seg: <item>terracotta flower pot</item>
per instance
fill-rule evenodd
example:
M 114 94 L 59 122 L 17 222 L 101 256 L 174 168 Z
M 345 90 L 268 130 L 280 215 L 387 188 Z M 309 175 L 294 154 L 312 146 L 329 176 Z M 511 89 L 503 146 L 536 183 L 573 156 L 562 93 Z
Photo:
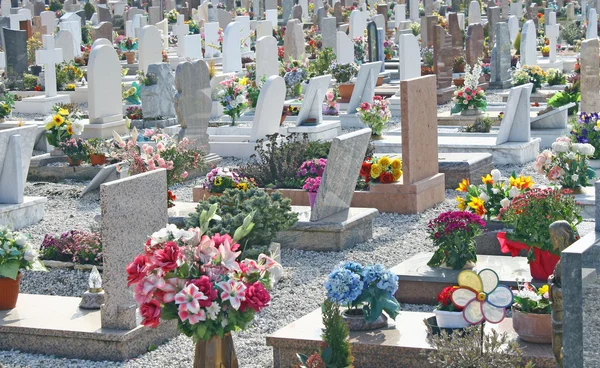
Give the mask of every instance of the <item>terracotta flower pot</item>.
M 528 342 L 548 344 L 552 343 L 552 325 L 551 314 L 545 314 L 525 313 L 518 310 L 513 307 L 512 310 L 512 318 L 513 328 L 520 338 Z
M 542 56 L 545 57 L 549 57 L 549 51 L 547 52 L 542 52 Z
M 283 124 L 287 116 L 288 115 L 282 115 L 280 121 L 280 126 Z
M 376 86 L 381 86 L 383 83 L 383 76 L 379 76 L 376 83 Z
M 16 280 L 8 278 L 0 278 L 0 310 L 6 310 L 13 309 L 16 305 L 18 297 L 20 281 L 22 277 L 22 273 L 19 273 Z
M 453 79 L 453 82 L 455 86 L 460 87 L 464 86 L 464 78 L 456 78 L 458 79 Z
M 133 51 L 129 51 L 124 53 L 126 57 L 127 64 L 134 64 L 135 62 L 135 52 Z
M 560 259 L 560 257 L 549 252 L 535 247 L 533 247 L 535 258 L 535 260 L 529 263 L 531 276 L 536 279 L 546 281 L 551 274 L 553 274 L 556 265 Z M 501 251 L 504 253 L 511 253 L 513 257 L 518 256 L 521 250 L 529 250 L 530 246 L 521 242 L 509 240 L 506 236 L 506 232 L 499 232 L 496 237 L 500 243 Z
M 81 160 L 77 159 L 72 159 L 70 156 L 68 159 L 69 166 L 80 166 L 81 162 Z
M 100 165 L 104 165 L 106 160 L 106 156 L 103 154 L 90 154 L 90 157 L 91 165 L 95 166 Z
M 341 84 L 340 86 L 339 84 L 339 89 L 340 99 L 343 101 L 349 101 L 352 95 L 354 88 L 354 84 Z

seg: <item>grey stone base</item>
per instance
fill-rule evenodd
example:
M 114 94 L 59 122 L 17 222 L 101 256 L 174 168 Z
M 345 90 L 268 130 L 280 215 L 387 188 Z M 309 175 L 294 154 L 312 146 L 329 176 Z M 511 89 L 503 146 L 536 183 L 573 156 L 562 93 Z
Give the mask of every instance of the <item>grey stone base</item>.
M 157 120 L 132 120 L 130 124 L 138 129 L 149 129 L 158 127 L 159 128 L 164 128 L 177 125 L 178 123 L 177 118 L 169 118 Z
M 32 197 L 24 196 L 24 202 L 20 204 L 0 204 L 0 225 L 6 226 L 10 226 L 12 229 L 17 230 L 37 223 L 43 219 L 45 210 L 44 207 L 47 200 L 45 197 Z
M 459 183 L 464 179 L 469 178 L 471 183 L 479 182 L 482 176 L 489 174 L 494 167 L 491 153 L 439 153 L 438 158 L 439 172 L 445 174 L 445 189 L 453 189 L 457 188 Z
M 345 249 L 366 241 L 372 238 L 373 220 L 378 214 L 377 210 L 373 208 L 351 208 L 347 211 L 343 211 L 316 222 L 309 221 L 310 215 L 310 207 L 306 206 L 292 206 L 294 211 L 299 213 L 299 221 L 291 228 L 287 231 L 278 234 L 276 241 L 286 248 L 290 248 L 317 251 L 337 251 Z
M 489 84 L 489 88 L 492 89 L 506 89 L 511 87 L 512 85 L 512 83 L 510 79 L 509 80 L 496 82 L 495 81 L 491 81 Z

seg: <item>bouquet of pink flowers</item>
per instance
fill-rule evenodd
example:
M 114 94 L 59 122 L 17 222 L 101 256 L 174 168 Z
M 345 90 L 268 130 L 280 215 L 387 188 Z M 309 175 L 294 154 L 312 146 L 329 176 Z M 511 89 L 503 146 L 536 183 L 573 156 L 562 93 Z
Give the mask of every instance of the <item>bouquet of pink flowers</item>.
M 318 192 L 321 181 L 321 176 L 316 176 L 318 177 L 309 177 L 306 179 L 302 189 L 307 191 L 308 192 L 314 192 L 314 193 Z
M 245 329 L 253 319 L 255 315 L 270 304 L 271 297 L 269 292 L 272 273 L 281 273 L 281 265 L 262 253 L 257 260 L 247 259 L 238 262 L 237 257 L 241 254 L 237 240 L 247 235 L 252 229 L 252 214 L 246 217 L 242 225 L 236 230 L 233 238 L 227 234 L 222 235 L 216 234 L 211 237 L 203 235 L 210 221 L 215 215 L 217 208 L 216 203 L 208 211 L 203 211 L 200 218 L 200 228 L 191 228 L 187 231 L 178 229 L 174 225 L 170 225 L 153 234 L 145 245 L 145 252 L 139 255 L 127 266 L 128 284 L 134 286 L 134 297 L 139 306 L 143 325 L 155 328 L 160 324 L 160 320 L 177 320 L 179 330 L 186 335 L 193 338 L 194 342 L 209 340 L 213 336 L 223 337 L 226 333 Z

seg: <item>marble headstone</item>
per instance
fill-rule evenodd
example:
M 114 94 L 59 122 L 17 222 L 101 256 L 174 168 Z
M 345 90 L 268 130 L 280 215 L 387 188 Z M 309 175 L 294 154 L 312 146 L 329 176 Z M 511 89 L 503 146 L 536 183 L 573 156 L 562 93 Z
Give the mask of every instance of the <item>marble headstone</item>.
M 511 43 L 509 33 L 508 24 L 504 22 L 500 22 L 496 24 L 495 34 L 496 32 L 496 42 L 492 51 L 491 66 L 490 88 L 506 88 L 510 86 L 511 80 L 510 70 L 511 66 Z
M 348 105 L 347 114 L 355 114 L 358 107 L 364 102 L 371 102 L 375 93 L 375 88 L 381 67 L 382 61 L 376 61 L 378 62 L 373 62 L 361 64 L 359 70 L 353 92 Z
M 301 22 L 296 19 L 292 19 L 288 21 L 284 38 L 284 59 L 288 61 L 291 57 L 294 60 L 300 60 L 304 59 L 305 54 L 304 35 L 303 27 Z
M 317 120 L 317 124 L 320 124 L 323 118 L 322 109 L 324 99 L 331 80 L 331 75 L 323 75 L 311 78 L 305 93 L 301 108 L 297 118 L 297 121 L 296 125 L 301 125 L 307 118 L 313 118 Z
M 113 122 L 122 120 L 122 102 L 121 79 L 121 66 L 116 52 L 112 45 L 99 45 L 92 48 L 89 59 L 88 66 L 88 96 L 89 118 L 90 124 Z
M 589 39 L 582 42 L 580 54 L 580 68 L 581 112 L 591 113 L 600 111 L 600 96 L 599 98 L 600 85 L 599 72 L 600 74 L 599 63 L 599 42 L 597 38 L 595 39 Z
M 241 24 L 237 22 L 231 22 L 224 31 L 223 50 L 223 73 L 238 72 L 242 70 L 241 57 L 241 41 L 240 37 L 241 33 Z
M 533 85 L 530 83 L 518 86 L 511 88 L 508 99 L 504 116 L 501 123 L 499 131 L 497 136 L 496 145 L 500 145 L 507 142 L 529 142 L 531 138 L 530 117 L 530 97 Z
M 174 86 L 174 76 L 168 64 L 163 63 L 149 65 L 147 74 L 152 74 L 156 76 L 157 83 L 149 86 L 143 85 L 140 91 L 142 102 L 144 108 L 143 112 L 145 118 L 155 118 L 162 117 L 167 118 L 175 116 L 174 99 L 177 92 Z
M 470 24 L 467 29 L 466 46 L 466 60 L 469 65 L 472 66 L 476 63 L 479 57 L 483 56 L 484 48 L 484 32 L 482 24 Z
M 212 106 L 209 71 L 206 63 L 202 60 L 198 60 L 191 62 L 186 62 L 180 63 L 177 67 L 175 77 L 175 85 L 177 92 L 174 98 L 175 105 L 175 109 L 179 123 L 184 131 L 184 135 L 194 142 L 196 147 L 208 147 L 208 137 L 207 130 Z
M 279 75 L 279 68 L 277 40 L 272 36 L 265 36 L 258 39 L 256 43 L 256 80 L 260 81 L 263 76 L 269 77 L 273 75 Z

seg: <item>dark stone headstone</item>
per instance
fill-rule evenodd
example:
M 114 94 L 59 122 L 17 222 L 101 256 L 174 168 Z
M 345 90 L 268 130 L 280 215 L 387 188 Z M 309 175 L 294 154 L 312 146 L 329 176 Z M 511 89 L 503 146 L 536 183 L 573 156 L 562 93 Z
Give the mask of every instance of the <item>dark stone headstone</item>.
M 43 0 L 39 0 L 34 2 L 34 7 L 33 16 L 40 16 L 41 12 L 45 11 L 45 8 L 46 6 Z
M 302 21 L 302 7 L 300 6 L 301 5 L 295 4 L 292 10 L 292 19 L 298 19 L 301 23 Z
M 342 4 L 339 2 L 337 2 L 334 6 L 334 16 L 336 19 L 336 23 L 339 24 L 343 23 Z
M 85 27 L 86 23 L 86 18 L 87 20 L 86 14 L 84 10 L 80 10 L 74 13 L 79 16 L 81 20 L 81 26 L 82 28 Z
M 388 16 L 388 12 L 389 6 L 386 4 L 377 4 L 377 14 L 380 14 L 384 16 L 385 20 L 384 26 L 385 25 L 384 29 L 387 33 Z
M 106 5 L 98 5 L 97 7 L 98 19 L 99 23 L 106 22 L 111 22 L 112 20 L 112 16 L 110 12 L 110 11 Z
M 27 51 L 27 36 L 25 31 L 6 29 L 8 28 L 2 28 L 2 43 L 4 46 L 6 57 L 6 77 L 12 80 L 21 80 L 28 68 Z
M 484 32 L 482 24 L 470 24 L 467 29 L 466 48 L 466 60 L 468 64 L 472 67 L 476 63 L 478 58 L 482 56 L 484 51 Z
M 90 31 L 92 39 L 92 43 L 93 42 L 98 39 L 103 38 L 108 39 L 112 44 L 113 40 L 112 38 L 113 36 L 113 28 L 112 23 L 108 22 L 102 22 L 97 26 L 92 26 Z
M 367 44 L 368 56 L 369 62 L 373 62 L 378 61 L 379 53 L 378 46 L 379 42 L 378 41 L 378 37 L 377 26 L 373 20 L 367 24 Z
M 452 52 L 448 52 L 452 47 L 452 37 L 440 26 L 435 26 L 433 30 L 434 46 L 434 68 L 437 78 L 437 89 L 443 89 L 451 86 L 452 82 L 452 70 L 454 58 Z
M 19 0 L 11 0 L 11 8 L 18 8 L 19 6 Z

